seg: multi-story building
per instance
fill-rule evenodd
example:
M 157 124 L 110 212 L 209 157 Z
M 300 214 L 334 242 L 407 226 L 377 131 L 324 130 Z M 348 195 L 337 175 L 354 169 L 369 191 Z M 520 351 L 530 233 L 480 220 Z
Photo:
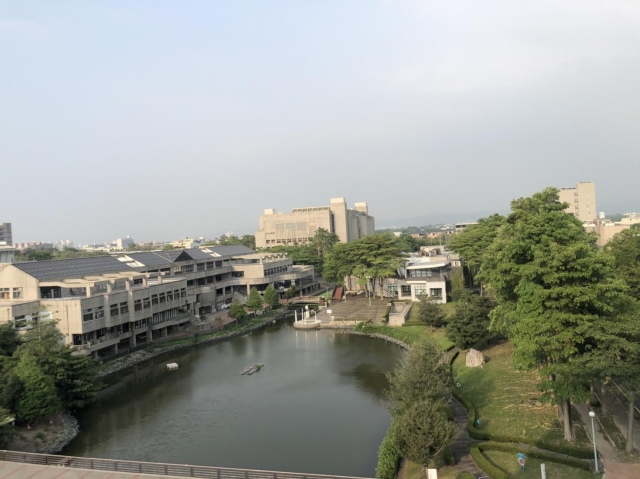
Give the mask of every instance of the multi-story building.
M 585 222 L 594 220 L 598 217 L 597 212 L 595 186 L 594 182 L 581 182 L 572 188 L 561 188 L 559 194 L 559 201 L 570 204 L 565 211 L 573 215 L 581 221 Z
M 18 243 L 14 244 L 15 248 L 21 251 L 27 250 L 27 249 L 35 251 L 44 251 L 53 252 L 54 248 L 54 243 L 42 242 L 28 242 L 26 243 Z
M 113 243 L 116 249 L 121 250 L 127 249 L 127 247 L 128 247 L 135 244 L 133 239 L 128 236 L 125 238 L 120 238 L 116 239 Z
M 296 208 L 290 213 L 278 213 L 273 209 L 265 209 L 265 214 L 260 217 L 260 229 L 255 232 L 256 247 L 265 248 L 296 243 L 304 243 L 313 238 L 319 228 L 322 228 L 337 235 L 344 244 L 375 232 L 375 218 L 369 215 L 367 202 L 356 203 L 353 209 L 348 208 L 345 198 L 332 198 L 329 206 Z
M 11 223 L 0 223 L 0 243 L 6 243 L 4 244 L 10 246 L 13 244 Z
M 262 292 L 270 283 L 281 291 L 294 285 L 305 294 L 318 287 L 312 266 L 294 266 L 291 260 L 280 254 L 257 253 L 243 246 L 216 246 L 211 248 L 130 253 L 121 253 L 116 255 L 64 260 L 0 264 L 0 322 L 12 321 L 17 330 L 27 329 L 41 318 L 59 319 L 58 326 L 65 336 L 67 343 L 97 356 L 117 353 L 119 348 L 136 346 L 140 342 L 147 342 L 165 336 L 175 328 L 185 326 L 194 318 L 226 307 L 234 298 L 244 302 L 252 287 Z

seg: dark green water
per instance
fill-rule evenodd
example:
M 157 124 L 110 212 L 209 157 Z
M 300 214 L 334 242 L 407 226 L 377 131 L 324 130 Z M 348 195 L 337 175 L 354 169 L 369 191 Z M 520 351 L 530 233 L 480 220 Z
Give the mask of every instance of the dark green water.
M 374 477 L 378 448 L 390 423 L 390 417 L 381 402 L 387 383 L 384 374 L 394 368 L 402 354 L 401 348 L 383 341 L 332 331 L 296 331 L 289 324 L 281 323 L 239 338 L 215 345 L 204 345 L 167 354 L 109 378 L 111 385 L 102 392 L 95 403 L 80 414 L 81 433 L 64 454 L 92 457 L 328 474 Z M 265 369 L 251 376 L 240 376 L 240 370 L 256 363 L 265 363 Z M 167 371 L 165 364 L 176 361 L 179 365 L 178 371 Z

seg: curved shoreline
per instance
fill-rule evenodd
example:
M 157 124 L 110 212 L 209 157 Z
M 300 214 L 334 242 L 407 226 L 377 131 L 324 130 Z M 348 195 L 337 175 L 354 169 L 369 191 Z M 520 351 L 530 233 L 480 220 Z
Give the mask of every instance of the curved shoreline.
M 102 378 L 119 371 L 123 370 L 151 359 L 168 352 L 189 348 L 201 344 L 222 342 L 237 337 L 241 336 L 265 327 L 275 321 L 280 321 L 288 317 L 292 314 L 287 311 L 268 318 L 259 323 L 249 327 L 231 332 L 223 335 L 206 337 L 195 342 L 188 342 L 162 347 L 161 345 L 152 352 L 148 352 L 144 350 L 137 351 L 113 362 L 98 373 L 98 378 Z

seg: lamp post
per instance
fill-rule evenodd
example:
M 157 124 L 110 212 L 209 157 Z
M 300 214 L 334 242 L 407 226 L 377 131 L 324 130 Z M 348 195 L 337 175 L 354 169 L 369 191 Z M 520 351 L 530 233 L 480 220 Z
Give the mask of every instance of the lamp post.
M 596 415 L 594 411 L 590 411 L 589 414 L 592 424 L 592 436 L 594 451 L 595 468 L 595 472 L 597 473 L 599 472 L 598 463 L 596 444 L 595 433 L 594 419 Z
M 367 282 L 367 289 L 369 302 L 369 306 L 371 306 L 371 298 L 370 285 L 370 281 L 371 277 L 370 276 L 366 276 Z

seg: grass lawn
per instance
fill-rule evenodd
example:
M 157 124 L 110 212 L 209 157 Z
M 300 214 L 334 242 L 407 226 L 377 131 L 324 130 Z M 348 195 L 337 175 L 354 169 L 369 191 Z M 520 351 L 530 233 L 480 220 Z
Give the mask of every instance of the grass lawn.
M 426 326 L 403 326 L 402 329 L 412 333 L 419 337 L 422 337 L 432 339 L 440 349 L 444 351 L 452 347 L 453 343 L 446 337 L 446 332 L 445 328 L 436 328 L 432 333 L 430 327 Z
M 557 420 L 557 408 L 549 404 L 531 400 L 540 399 L 540 393 L 537 389 L 538 373 L 534 371 L 517 371 L 512 365 L 513 348 L 507 341 L 489 345 L 482 350 L 488 362 L 481 368 L 467 368 L 465 364 L 466 353 L 461 353 L 455 361 L 453 367 L 455 381 L 461 384 L 460 392 L 473 403 L 477 410 L 480 421 L 479 429 L 495 434 L 507 435 L 526 443 L 543 439 L 546 443 L 565 444 L 562 426 Z M 575 428 L 578 439 L 577 444 L 589 444 L 584 428 L 576 421 Z
M 525 471 L 521 471 L 515 454 L 501 451 L 484 451 L 485 456 L 496 465 L 510 474 L 515 478 L 528 479 L 539 479 L 541 476 L 541 463 L 545 464 L 547 479 L 597 479 L 602 476 L 595 473 L 553 462 L 526 457 L 526 462 Z
M 410 461 L 405 461 L 403 466 L 399 472 L 397 479 L 421 479 L 421 472 L 422 466 L 421 466 Z M 446 466 L 438 469 L 438 479 L 457 479 L 457 475 L 453 466 Z

